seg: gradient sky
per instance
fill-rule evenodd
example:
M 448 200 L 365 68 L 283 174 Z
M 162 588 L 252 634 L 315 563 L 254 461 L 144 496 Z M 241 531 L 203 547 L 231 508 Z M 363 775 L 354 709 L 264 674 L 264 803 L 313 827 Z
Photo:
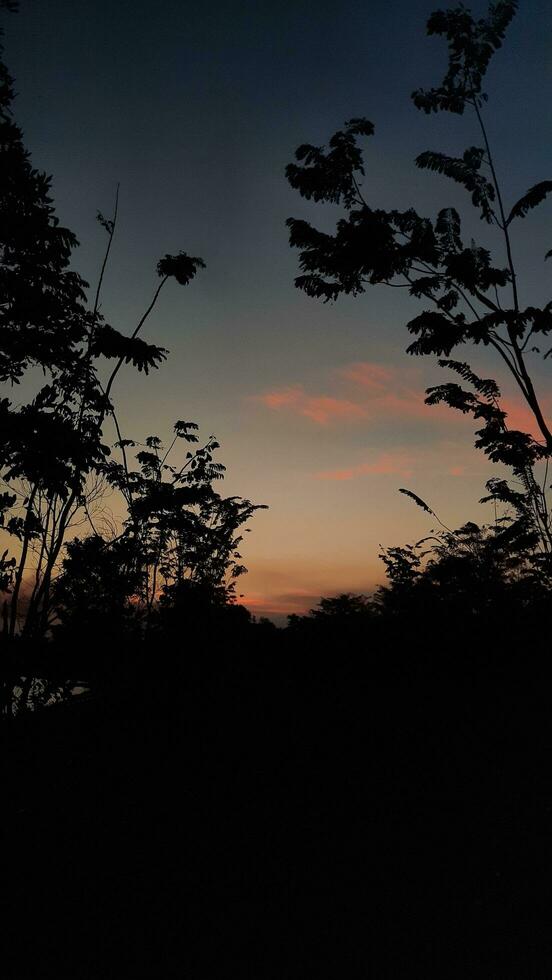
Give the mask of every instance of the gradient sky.
M 300 142 L 322 143 L 352 115 L 372 119 L 377 135 L 367 142 L 364 194 L 376 207 L 415 207 L 430 217 L 447 204 L 469 211 L 469 198 L 446 180 L 415 170 L 413 158 L 428 147 L 455 154 L 480 140 L 470 118 L 421 115 L 409 101 L 411 90 L 439 82 L 446 60 L 443 41 L 425 38 L 425 22 L 436 0 L 344 0 L 339 4 L 316 0 L 189 3 L 182 0 L 22 0 L 20 13 L 6 19 L 5 56 L 17 86 L 16 116 L 36 166 L 54 175 L 54 195 L 60 219 L 77 233 L 81 243 L 74 265 L 94 284 L 105 244 L 95 211 L 110 214 L 116 183 L 121 182 L 120 219 L 103 297 L 103 312 L 113 325 L 130 333 L 154 291 L 156 262 L 163 254 L 181 249 L 204 258 L 208 269 L 186 290 L 168 284 L 144 338 L 171 349 L 170 359 L 148 379 L 127 369 L 115 390 L 119 416 L 126 437 L 168 436 L 174 419 L 197 420 L 204 436 L 216 433 L 228 471 L 223 490 L 270 506 L 253 520 L 243 553 L 250 572 L 239 584 L 251 611 L 275 617 L 312 606 L 323 595 L 372 589 L 383 577 L 378 545 L 401 544 L 427 533 L 431 520 L 396 490 L 406 485 L 426 499 L 449 526 L 487 516 L 478 501 L 493 468 L 473 449 L 472 424 L 450 410 L 423 407 L 424 386 L 448 379 L 432 360 L 407 357 L 405 324 L 419 309 L 402 291 L 374 288 L 363 297 L 324 305 L 294 289 L 298 258 L 288 245 L 285 219 L 292 214 L 331 228 L 332 209 L 309 205 L 287 186 L 283 171 Z M 552 6 L 548 0 L 524 0 L 489 74 L 487 120 L 508 202 L 512 203 L 536 181 L 551 177 Z M 519 226 L 515 247 L 522 279 L 522 303 L 546 301 L 549 275 L 542 256 L 552 245 L 551 210 L 546 205 Z M 500 378 L 483 351 L 476 350 L 472 366 Z M 546 405 L 549 388 L 545 367 L 535 368 Z M 525 412 L 507 386 L 509 403 L 523 425 Z M 489 232 L 474 218 L 473 234 L 486 244 Z M 486 3 L 473 3 L 473 10 L 484 13 Z

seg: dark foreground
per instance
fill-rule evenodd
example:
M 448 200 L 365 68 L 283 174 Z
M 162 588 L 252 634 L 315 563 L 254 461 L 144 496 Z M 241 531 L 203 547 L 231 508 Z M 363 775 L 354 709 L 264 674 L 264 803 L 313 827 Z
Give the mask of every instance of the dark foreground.
M 546 667 L 494 660 L 490 667 L 428 663 L 418 669 L 377 670 L 370 655 L 344 650 L 277 653 L 269 648 L 255 653 L 202 654 L 159 677 L 101 691 L 94 699 L 49 709 L 8 729 L 7 815 L 3 974 L 5 980 L 34 978 L 189 977 L 197 980 L 376 977 L 544 978 L 551 976 L 552 694 Z

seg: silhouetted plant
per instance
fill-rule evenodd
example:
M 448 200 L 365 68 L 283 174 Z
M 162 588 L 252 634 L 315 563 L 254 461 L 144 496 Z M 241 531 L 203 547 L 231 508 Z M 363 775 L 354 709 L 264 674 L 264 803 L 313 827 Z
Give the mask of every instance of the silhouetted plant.
M 500 518 L 495 525 L 481 527 L 471 521 L 454 531 L 438 530 L 413 545 L 383 549 L 381 556 L 386 567 L 389 584 L 379 588 L 376 599 L 383 614 L 401 618 L 411 626 L 429 616 L 434 629 L 445 623 L 447 630 L 456 623 L 465 629 L 476 624 L 483 628 L 496 624 L 520 626 L 524 616 L 535 617 L 539 610 L 548 615 L 552 598 L 552 585 L 548 568 L 543 574 L 535 527 L 524 527 L 518 522 Z
M 219 444 L 212 437 L 175 466 L 168 458 L 178 440 L 197 444 L 196 423 L 176 422 L 171 444 L 165 452 L 158 437 L 149 436 L 144 447 L 122 436 L 112 396 L 114 384 L 123 365 L 129 364 L 146 374 L 164 360 L 168 352 L 138 336 L 169 279 L 187 286 L 205 263 L 183 252 L 162 256 L 157 265 L 159 280 L 151 301 L 129 337 L 105 321 L 100 309 L 101 292 L 117 223 L 119 191 L 112 218 L 97 216 L 108 237 L 95 292 L 88 304 L 86 282 L 68 267 L 77 238 L 58 223 L 49 193 L 51 180 L 33 168 L 12 115 L 13 83 L 4 65 L 0 65 L 0 380 L 35 391 L 27 403 L 15 406 L 8 397 L 0 400 L 0 476 L 5 487 L 0 494 L 0 531 L 13 545 L 0 552 L 0 590 L 4 597 L 1 627 L 4 638 L 30 640 L 36 649 L 54 628 L 58 641 L 76 645 L 99 639 L 107 650 L 141 637 L 159 617 L 159 598 L 164 612 L 181 605 L 184 592 L 199 605 L 201 589 L 211 605 L 224 605 L 233 621 L 251 620 L 246 610 L 229 612 L 237 578 L 246 570 L 239 555 L 240 529 L 258 507 L 245 499 L 218 495 L 211 484 L 222 477 L 224 467 L 212 458 Z M 29 675 L 18 679 L 12 672 L 3 699 L 3 711 L 23 710 L 35 697 L 51 699 L 58 689 Z M 129 514 L 118 523 L 97 512 L 104 492 L 120 492 Z M 103 434 L 109 417 L 116 428 L 118 463 Z M 0 0 L 0 6 L 16 9 L 9 0 Z M 128 453 L 137 448 L 134 465 Z M 79 536 L 68 542 L 72 528 Z
M 166 608 L 185 581 L 209 587 L 227 603 L 234 598 L 236 579 L 246 571 L 238 549 L 243 537 L 238 531 L 261 506 L 239 497 L 224 498 L 213 489 L 213 483 L 223 478 L 225 467 L 212 459 L 219 445 L 213 436 L 195 451 L 188 450 L 184 459 L 177 464 L 169 460 L 178 442 L 198 443 L 197 424 L 178 420 L 174 426 L 174 435 L 167 449 L 156 435 L 148 437 L 144 448 L 135 453 L 138 469 L 108 460 L 103 468 L 109 482 L 127 495 L 129 513 L 121 539 L 128 543 L 135 570 L 137 588 L 132 594 L 139 603 L 148 623 L 161 595 Z M 124 439 L 124 449 L 136 449 L 137 443 Z
M 0 400 L 0 474 L 7 489 L 0 495 L 1 520 L 4 532 L 20 543 L 15 554 L 3 551 L 0 584 L 9 595 L 4 617 L 4 628 L 11 638 L 20 632 L 33 637 L 47 633 L 52 617 L 52 582 L 61 557 L 61 550 L 71 526 L 89 517 L 88 494 L 96 492 L 98 479 L 111 452 L 102 435 L 106 414 L 114 414 L 111 391 L 119 370 L 126 362 L 146 373 L 165 359 L 166 351 L 137 336 L 169 278 L 186 285 L 205 263 L 184 253 L 162 258 L 157 266 L 160 282 L 150 303 L 130 337 L 106 323 L 98 308 L 104 273 L 116 225 L 117 205 L 112 220 L 97 215 L 109 238 L 92 306 L 87 306 L 84 280 L 68 266 L 77 241 L 74 234 L 58 224 L 49 194 L 51 180 L 33 168 L 12 115 L 13 83 L 4 65 L 0 66 L 0 327 L 0 380 L 15 385 L 25 379 L 29 385 L 41 375 L 47 378 L 28 403 L 15 407 L 7 397 Z M 105 384 L 101 383 L 99 369 L 104 360 L 115 362 Z M 28 594 L 21 600 L 24 580 Z
M 72 641 L 78 645 L 86 638 L 86 643 L 97 651 L 99 646 L 112 650 L 110 643 L 126 637 L 127 641 L 137 634 L 139 626 L 133 605 L 129 600 L 141 590 L 140 571 L 135 558 L 133 542 L 123 536 L 111 541 L 106 541 L 100 536 L 90 535 L 81 539 L 77 538 L 67 543 L 60 573 L 54 582 L 53 599 L 57 622 L 54 633 L 66 642 Z
M 530 515 L 543 555 L 552 553 L 552 529 L 546 494 L 546 468 L 543 482 L 536 481 L 534 466 L 552 456 L 552 436 L 527 365 L 527 352 L 552 331 L 552 301 L 541 307 L 522 304 L 512 248 L 512 232 L 516 224 L 552 192 L 552 180 L 538 183 L 507 209 L 483 119 L 483 107 L 487 98 L 481 86 L 492 56 L 499 48 L 517 7 L 515 0 L 500 0 L 490 5 L 487 17 L 478 20 L 463 6 L 430 15 L 427 33 L 446 37 L 449 50 L 448 68 L 441 86 L 427 91 L 418 90 L 412 97 L 415 105 L 426 113 L 444 111 L 461 115 L 467 110 L 474 114 L 483 145 L 469 147 L 459 158 L 428 150 L 416 157 L 417 166 L 448 177 L 466 188 L 481 219 L 498 232 L 507 256 L 506 267 L 493 265 L 489 251 L 475 242 L 464 242 L 460 214 L 453 208 L 444 208 L 433 220 L 418 214 L 415 209 L 387 211 L 369 204 L 361 184 L 364 170 L 359 138 L 373 135 L 374 127 L 367 119 L 352 119 L 330 139 L 328 148 L 304 144 L 296 152 L 297 162 L 287 165 L 287 178 L 304 198 L 346 207 L 333 235 L 319 230 L 306 221 L 289 218 L 290 244 L 300 250 L 301 274 L 295 284 L 309 295 L 327 302 L 345 294 L 360 295 L 369 285 L 380 284 L 405 288 L 414 299 L 424 299 L 429 305 L 406 325 L 414 339 L 407 351 L 413 355 L 437 355 L 441 366 L 456 373 L 468 387 L 453 382 L 428 389 L 427 404 L 444 403 L 473 417 L 479 425 L 476 444 L 492 461 L 510 467 L 523 486 L 520 494 L 501 479 L 489 483 L 489 498 L 517 509 L 524 524 Z M 532 413 L 541 438 L 507 428 L 507 414 L 501 406 L 499 385 L 492 379 L 480 378 L 466 362 L 450 358 L 453 349 L 482 344 L 493 349 L 514 379 Z
M 129 496 L 131 504 L 122 532 L 110 541 L 95 535 L 68 543 L 61 574 L 54 584 L 53 603 L 58 622 L 54 629 L 57 639 L 65 644 L 82 636 L 111 651 L 132 646 L 136 655 L 140 644 L 153 632 L 161 635 L 165 645 L 178 637 L 180 653 L 200 634 L 205 638 L 217 631 L 232 635 L 251 626 L 251 615 L 235 602 L 235 582 L 246 570 L 238 550 L 242 537 L 238 531 L 259 507 L 238 497 L 222 498 L 211 485 L 222 478 L 224 466 L 212 460 L 218 445 L 212 436 L 205 446 L 187 454 L 178 467 L 167 461 L 176 441 L 197 442 L 196 424 L 177 422 L 171 446 L 164 450 L 158 437 L 147 437 L 146 448 L 136 451 L 137 470 L 109 461 L 105 470 L 112 485 Z M 125 439 L 126 448 L 136 450 L 136 443 Z

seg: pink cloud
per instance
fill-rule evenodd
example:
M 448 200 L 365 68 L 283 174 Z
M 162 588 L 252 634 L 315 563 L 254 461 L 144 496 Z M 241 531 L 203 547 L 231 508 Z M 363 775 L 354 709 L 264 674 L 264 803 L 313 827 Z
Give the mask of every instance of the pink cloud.
M 444 404 L 429 406 L 425 404 L 425 390 L 420 379 L 420 371 L 415 367 L 389 367 L 371 362 L 356 362 L 338 371 L 339 376 L 363 389 L 364 401 L 369 408 L 371 417 L 387 415 L 415 418 L 430 420 L 441 419 L 451 422 L 463 420 L 469 424 L 474 425 L 471 417 L 454 410 Z M 516 396 L 500 398 L 500 407 L 508 413 L 507 423 L 509 428 L 531 433 L 536 438 L 542 441 L 542 437 L 532 413 L 526 404 Z M 552 416 L 552 402 L 548 398 L 543 405 L 544 415 Z M 437 375 L 435 384 L 440 380 Z M 442 381 L 448 380 L 443 376 Z
M 341 399 L 324 396 L 317 397 L 307 397 L 302 407 L 302 414 L 321 424 L 326 424 L 333 419 L 344 419 L 349 420 L 365 418 L 367 414 L 367 409 L 363 406 L 346 399 Z
M 285 388 L 266 393 L 265 395 L 260 396 L 260 400 L 264 402 L 269 408 L 278 409 L 284 407 L 294 406 L 300 403 L 303 393 L 301 387 L 295 387 Z
M 435 411 L 424 405 L 424 390 L 414 391 L 400 388 L 400 383 L 390 369 L 361 362 L 340 372 L 340 376 L 361 388 L 360 396 L 344 397 L 331 394 L 308 395 L 302 386 L 296 385 L 267 391 L 255 399 L 274 411 L 286 410 L 309 419 L 320 425 L 326 425 L 336 421 L 350 421 L 386 419 L 390 416 L 408 418 L 435 418 Z
M 430 406 L 425 404 L 425 389 L 421 381 L 419 369 L 411 366 L 398 368 L 393 368 L 370 362 L 355 362 L 339 372 L 340 376 L 362 388 L 364 400 L 369 404 L 373 418 L 391 417 L 419 419 L 430 421 L 446 419 L 447 422 L 460 420 L 462 416 L 445 405 Z
M 389 452 L 380 454 L 372 463 L 362 463 L 349 468 L 324 471 L 315 474 L 315 479 L 338 481 L 345 481 L 353 479 L 358 476 L 371 475 L 391 475 L 412 476 L 414 471 L 414 461 L 412 456 L 406 453 L 399 452 L 393 453 Z
M 367 417 L 367 407 L 349 399 L 326 396 L 312 396 L 307 394 L 300 385 L 267 392 L 257 399 L 273 410 L 290 409 L 296 414 L 304 416 L 321 425 L 326 425 L 335 420 L 353 421 Z
M 471 416 L 456 411 L 443 404 L 429 406 L 425 404 L 425 389 L 419 369 L 412 365 L 397 367 L 365 361 L 352 363 L 333 372 L 333 388 L 339 388 L 328 393 L 311 395 L 299 384 L 278 388 L 257 396 L 255 400 L 273 411 L 286 411 L 306 418 L 322 426 L 337 422 L 368 421 L 372 424 L 391 419 L 421 421 L 431 424 L 462 425 L 477 428 Z M 508 414 L 507 424 L 511 428 L 529 432 L 538 439 L 542 438 L 530 410 L 518 397 L 503 397 L 500 404 Z M 551 411 L 550 403 L 544 407 Z
M 395 371 L 380 364 L 369 362 L 356 362 L 340 371 L 342 377 L 372 391 L 378 391 L 385 390 L 393 380 L 396 373 Z
M 425 393 L 421 383 L 417 384 L 419 371 L 410 367 L 399 369 L 371 362 L 355 362 L 335 372 L 342 389 L 344 381 L 348 386 L 346 393 L 311 395 L 299 384 L 272 390 L 257 396 L 256 401 L 260 402 L 273 411 L 286 411 L 305 417 L 320 425 L 327 425 L 334 422 L 368 420 L 373 423 L 391 418 L 423 420 L 430 422 L 446 419 L 447 423 L 458 420 L 459 414 L 442 405 L 431 407 L 424 404 Z

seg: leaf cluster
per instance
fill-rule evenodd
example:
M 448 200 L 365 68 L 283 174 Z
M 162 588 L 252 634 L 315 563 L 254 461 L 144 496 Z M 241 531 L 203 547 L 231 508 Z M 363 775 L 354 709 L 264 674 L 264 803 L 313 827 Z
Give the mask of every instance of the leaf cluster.
M 452 9 L 435 11 L 427 21 L 427 34 L 446 38 L 448 46 L 448 68 L 441 85 L 427 90 L 420 89 L 411 94 L 416 107 L 427 113 L 445 111 L 462 115 L 468 104 L 472 104 L 474 100 L 484 101 L 486 97 L 482 90 L 482 83 L 492 57 L 502 46 L 506 30 L 517 10 L 517 0 L 498 0 L 489 3 L 488 17 L 475 20 L 468 8 L 461 4 Z
M 355 173 L 364 174 L 362 155 L 357 143 L 357 136 L 371 136 L 374 131 L 373 124 L 363 117 L 346 121 L 344 129 L 337 132 L 331 137 L 328 148 L 304 144 L 296 149 L 295 156 L 298 163 L 290 163 L 286 169 L 286 176 L 292 187 L 298 190 L 304 198 L 338 204 L 342 202 L 349 208 L 355 200 L 357 191 Z
M 158 275 L 163 278 L 168 277 L 174 278 L 179 284 L 184 285 L 189 284 L 195 276 L 199 269 L 205 268 L 205 263 L 201 258 L 188 256 L 186 252 L 181 251 L 175 255 L 166 254 L 158 263 L 157 268 Z

